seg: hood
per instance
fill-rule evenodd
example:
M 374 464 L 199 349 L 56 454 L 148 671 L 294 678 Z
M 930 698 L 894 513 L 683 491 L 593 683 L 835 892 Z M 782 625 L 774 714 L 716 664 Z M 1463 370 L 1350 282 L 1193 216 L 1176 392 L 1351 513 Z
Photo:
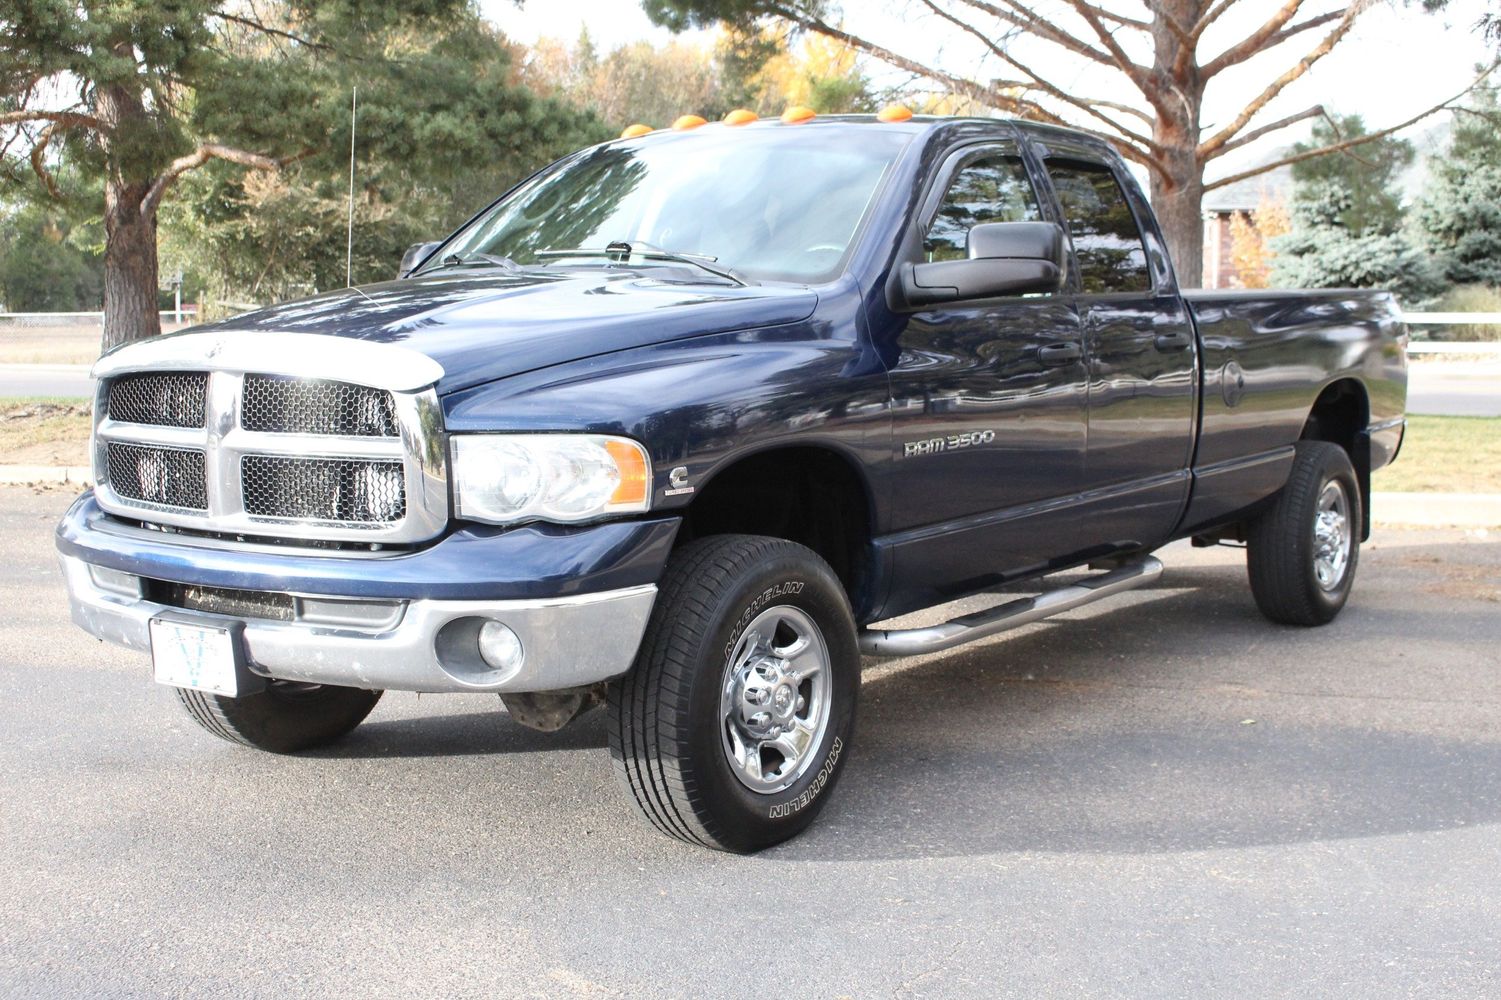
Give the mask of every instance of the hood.
M 738 286 L 668 281 L 621 269 L 604 268 L 572 271 L 452 272 L 341 290 L 248 313 L 198 331 L 279 331 L 330 335 L 407 346 L 431 357 L 445 368 L 438 391 L 447 393 L 519 373 L 592 356 L 694 336 L 798 322 L 811 314 L 818 298 L 810 289 L 790 286 Z

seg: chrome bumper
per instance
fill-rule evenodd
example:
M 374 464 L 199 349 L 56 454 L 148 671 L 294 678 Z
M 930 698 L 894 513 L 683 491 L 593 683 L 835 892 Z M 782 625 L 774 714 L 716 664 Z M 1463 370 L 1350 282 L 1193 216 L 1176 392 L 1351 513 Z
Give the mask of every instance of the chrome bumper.
M 383 621 L 370 618 L 368 601 L 357 602 L 363 617 L 359 625 L 337 623 L 339 598 L 308 598 L 324 609 L 325 623 L 242 618 L 245 653 L 250 671 L 269 678 L 371 689 L 447 692 L 522 693 L 582 686 L 617 677 L 630 670 L 655 599 L 656 586 L 646 585 L 579 596 L 494 602 L 422 599 L 386 602 L 390 613 Z M 175 608 L 146 599 L 138 587 L 132 594 L 128 575 L 110 572 L 104 583 L 83 559 L 61 556 L 74 622 L 99 639 L 137 650 L 149 651 L 149 621 L 159 613 L 222 622 L 227 616 Z M 520 666 L 504 671 L 494 670 L 479 657 L 476 640 L 480 626 L 489 619 L 504 623 L 520 638 L 525 654 Z

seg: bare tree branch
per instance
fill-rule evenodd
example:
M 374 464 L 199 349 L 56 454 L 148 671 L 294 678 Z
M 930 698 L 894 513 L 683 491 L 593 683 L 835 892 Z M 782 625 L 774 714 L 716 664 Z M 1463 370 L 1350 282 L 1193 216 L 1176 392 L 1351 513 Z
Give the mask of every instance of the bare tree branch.
M 273 27 L 253 18 L 230 14 L 220 10 L 215 16 L 223 20 L 240 25 L 265 34 L 282 38 L 318 51 L 332 51 L 332 47 L 324 43 L 305 38 L 294 33 Z
M 1497 64 L 1493 63 L 1462 91 L 1435 105 L 1403 121 L 1383 129 L 1346 140 L 1288 155 L 1277 160 L 1225 177 L 1204 185 L 1206 192 L 1286 166 L 1321 156 L 1337 153 L 1387 137 L 1440 111 L 1448 109 L 1468 94 L 1496 69 Z
M 1176 37 L 1183 48 L 1190 51 L 1195 47 L 1197 40 L 1190 34 L 1188 29 L 1161 5 L 1160 0 L 1142 0 L 1157 19 L 1167 26 L 1168 30 Z M 1151 24 L 1142 24 L 1147 31 L 1151 29 Z
M 1202 67 L 1201 78 L 1208 79 L 1227 66 L 1244 60 L 1265 49 L 1269 38 L 1295 16 L 1304 0 L 1285 0 L 1283 6 L 1259 27 L 1235 45 Z
M 1144 149 L 1160 156 L 1162 151 L 1150 138 L 1125 127 L 1104 113 L 1092 101 L 1075 97 L 1047 80 L 1029 66 L 1022 63 L 976 27 L 966 22 L 939 6 L 935 0 L 922 0 L 923 4 L 940 17 L 977 39 L 997 57 L 1027 76 L 1030 85 L 1061 101 L 1081 110 L 1119 133 L 1122 138 L 1139 144 Z
M 192 153 L 175 159 L 153 182 L 142 199 L 140 211 L 143 216 L 148 216 L 155 211 L 166 192 L 180 176 L 216 158 L 260 170 L 276 170 L 292 162 L 310 155 L 309 151 L 290 157 L 278 159 L 266 155 L 217 144 L 210 143 L 202 145 Z
M 34 173 L 42 182 L 51 197 L 56 200 L 62 200 L 62 193 L 52 173 L 46 169 L 44 158 L 46 150 L 57 127 L 57 123 L 53 122 L 46 125 L 39 135 L 31 150 L 29 159 Z
M 996 88 L 983 86 L 974 81 L 954 76 L 900 55 L 797 8 L 779 6 L 770 13 L 800 28 L 826 36 L 922 78 L 944 84 L 954 93 L 969 97 L 987 106 L 1051 124 L 1068 124 L 1054 113 L 1036 102 L 1013 97 Z M 1124 156 L 1166 176 L 1166 167 L 1160 158 L 1121 139 L 1120 135 L 1089 128 L 1078 129 L 1114 144 Z
M 1114 66 L 1111 56 L 1064 31 L 1038 15 L 1028 7 L 1017 0 L 1001 0 L 1006 4 L 1007 10 L 985 0 L 960 0 L 965 4 L 1015 27 L 1020 28 L 1069 51 L 1106 66 Z
M 1310 118 L 1328 117 L 1323 105 L 1316 105 L 1303 111 L 1249 131 L 1224 144 L 1208 157 L 1206 162 L 1251 143 L 1264 136 Z
M 1267 51 L 1300 34 L 1339 20 L 1346 13 L 1347 7 L 1313 16 L 1275 31 L 1263 39 L 1259 45 L 1252 49 L 1243 49 L 1243 43 L 1228 50 L 1207 63 L 1203 69 L 1203 77 L 1207 79 L 1229 67 L 1243 62 L 1262 52 Z
M 1162 94 L 1161 88 L 1154 87 L 1149 70 L 1132 61 L 1099 17 L 1099 9 L 1084 0 L 1065 0 L 1089 25 L 1112 56 L 1112 63 L 1129 78 L 1159 113 L 1165 116 L 1170 115 L 1170 110 Z
M 1272 82 L 1236 116 L 1232 122 L 1199 145 L 1197 154 L 1201 163 L 1237 134 L 1271 101 L 1288 85 L 1305 74 L 1310 67 L 1330 51 L 1351 29 L 1357 17 L 1373 4 L 1375 0 L 1355 0 L 1345 11 L 1336 27 L 1316 46 L 1296 64 Z
M 83 127 L 101 130 L 105 128 L 103 121 L 92 115 L 76 112 L 60 111 L 21 110 L 9 112 L 0 112 L 0 126 L 39 121 L 51 122 L 65 128 Z
M 1190 30 L 1190 36 L 1196 43 L 1202 36 L 1205 30 L 1210 26 L 1233 5 L 1239 0 L 1220 0 L 1220 2 L 1209 8 Z

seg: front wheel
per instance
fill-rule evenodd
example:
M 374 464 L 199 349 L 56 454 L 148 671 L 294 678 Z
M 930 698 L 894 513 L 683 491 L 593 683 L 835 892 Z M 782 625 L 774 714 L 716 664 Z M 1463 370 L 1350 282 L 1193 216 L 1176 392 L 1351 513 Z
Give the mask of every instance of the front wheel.
M 1269 508 L 1250 524 L 1247 539 L 1248 570 L 1253 595 L 1263 615 L 1277 623 L 1308 626 L 1325 625 L 1338 614 L 1348 600 L 1358 561 L 1362 520 L 1361 495 L 1353 466 L 1344 449 L 1326 442 L 1302 441 L 1296 447 L 1296 457 L 1288 480 Z
M 828 565 L 808 548 L 783 540 L 758 536 L 712 536 L 686 545 L 670 561 L 633 671 L 609 686 L 610 747 L 617 772 L 639 813 L 667 836 L 718 849 L 748 854 L 782 841 L 806 828 L 826 802 L 850 749 L 859 681 L 859 657 L 853 620 L 844 590 Z
M 262 692 L 235 698 L 182 688 L 175 689 L 183 708 L 204 730 L 231 742 L 275 753 L 292 753 L 333 742 L 352 731 L 374 708 L 383 692 L 352 688 L 271 680 Z

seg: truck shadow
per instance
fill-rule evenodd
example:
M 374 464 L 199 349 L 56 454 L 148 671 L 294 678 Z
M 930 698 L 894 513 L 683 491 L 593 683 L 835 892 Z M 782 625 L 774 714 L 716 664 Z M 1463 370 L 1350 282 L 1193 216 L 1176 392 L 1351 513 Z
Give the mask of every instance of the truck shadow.
M 1342 638 L 1358 635 L 1366 650 L 1390 642 L 1411 652 L 1413 673 L 1423 674 L 1422 636 L 1435 634 L 1434 609 L 1363 606 L 1360 594 L 1337 623 L 1320 630 L 1279 629 L 1259 618 L 1237 569 L 1179 568 L 1143 604 L 1058 624 L 877 675 L 864 686 L 856 752 L 833 800 L 810 832 L 767 854 L 780 860 L 891 859 L 1007 852 L 1140 853 L 1237 848 L 1439 830 L 1501 821 L 1501 743 L 1489 738 L 1448 738 L 1411 731 L 1437 729 L 1456 710 L 1474 709 L 1471 692 L 1444 686 L 1399 696 L 1394 724 L 1380 694 L 1359 692 L 1360 658 L 1341 659 Z M 1501 617 L 1489 609 L 1451 607 L 1443 608 L 1443 634 L 1489 647 L 1501 640 Z
M 1424 569 L 1391 550 L 1378 556 L 1401 568 L 1401 577 L 1369 580 L 1339 620 L 1321 630 L 1278 628 L 1258 616 L 1239 566 L 1177 566 L 1156 586 L 1121 599 L 1107 611 L 1090 610 L 985 643 L 918 660 L 869 663 L 855 750 L 823 816 L 806 834 L 762 856 L 769 860 L 893 859 L 1025 851 L 1124 854 L 1237 848 L 1448 829 L 1501 820 L 1501 723 L 1485 724 L 1486 705 L 1444 673 L 1427 670 L 1444 651 L 1424 653 L 1425 641 L 1441 638 L 1475 654 L 1501 643 L 1501 615 L 1477 601 L 1454 603 L 1443 570 L 1464 561 L 1458 547 L 1424 546 Z M 498 781 L 508 766 L 500 757 L 556 750 L 606 751 L 605 715 L 597 710 L 556 735 L 532 732 L 511 721 L 497 710 L 372 721 L 320 756 L 339 758 L 495 756 Z M 1416 679 L 1388 693 L 1399 651 Z M 1383 661 L 1384 679 L 1363 688 L 1369 659 Z

